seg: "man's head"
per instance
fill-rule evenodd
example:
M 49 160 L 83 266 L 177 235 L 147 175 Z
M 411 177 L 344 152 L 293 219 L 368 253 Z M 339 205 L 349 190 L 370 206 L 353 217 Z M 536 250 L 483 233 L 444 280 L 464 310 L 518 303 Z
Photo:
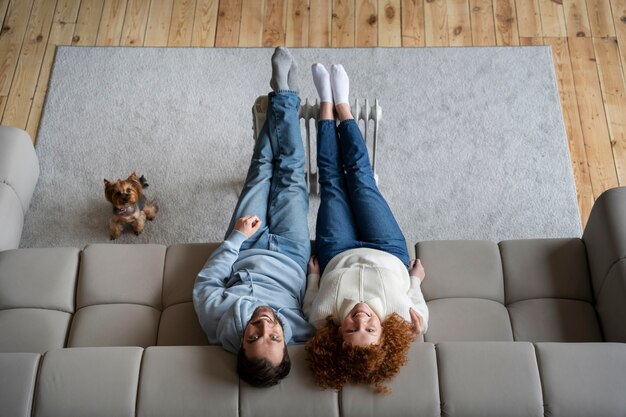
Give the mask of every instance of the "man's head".
M 263 387 L 275 385 L 289 373 L 291 365 L 284 337 L 284 333 L 282 324 L 271 307 L 261 306 L 256 309 L 245 327 L 237 362 L 237 371 L 240 377 L 251 385 Z

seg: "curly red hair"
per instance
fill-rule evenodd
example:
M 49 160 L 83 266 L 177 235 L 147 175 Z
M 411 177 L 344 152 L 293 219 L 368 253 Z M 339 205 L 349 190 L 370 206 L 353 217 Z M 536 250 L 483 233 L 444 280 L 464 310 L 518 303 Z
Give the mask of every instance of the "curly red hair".
M 407 361 L 407 353 L 415 337 L 409 323 L 396 313 L 392 314 L 382 322 L 382 333 L 379 343 L 366 347 L 353 346 L 343 343 L 343 339 L 338 330 L 340 326 L 335 323 L 331 316 L 326 318 L 326 322 L 318 327 L 315 336 L 309 340 L 306 346 L 310 364 L 316 383 L 323 389 L 331 388 L 339 390 L 347 383 L 352 383 L 373 385 L 376 393 L 387 393 L 391 391 L 383 383 L 393 378 Z

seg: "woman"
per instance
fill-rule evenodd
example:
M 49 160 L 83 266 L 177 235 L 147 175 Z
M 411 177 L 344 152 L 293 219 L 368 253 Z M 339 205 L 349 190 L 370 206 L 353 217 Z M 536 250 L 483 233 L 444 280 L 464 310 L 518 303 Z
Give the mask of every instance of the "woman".
M 364 140 L 349 107 L 349 79 L 342 65 L 332 65 L 330 75 L 321 63 L 312 66 L 313 79 L 320 98 L 320 116 L 318 124 L 318 163 L 321 199 L 316 228 L 316 256 L 309 261 L 307 289 L 302 310 L 316 329 L 316 334 L 306 345 L 315 379 L 321 387 L 339 389 L 348 382 L 373 384 L 377 393 L 389 391 L 383 383 L 395 375 L 406 361 L 407 352 L 412 341 L 427 329 L 428 311 L 420 286 L 425 276 L 424 268 L 419 260 L 410 261 L 404 237 L 388 205 L 376 185 Z M 337 126 L 333 109 L 339 121 Z

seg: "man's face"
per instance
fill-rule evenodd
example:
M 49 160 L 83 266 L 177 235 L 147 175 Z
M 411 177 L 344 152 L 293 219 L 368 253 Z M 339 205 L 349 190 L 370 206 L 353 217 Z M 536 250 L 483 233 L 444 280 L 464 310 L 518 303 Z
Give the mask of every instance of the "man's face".
M 283 329 L 279 321 L 272 308 L 267 305 L 256 308 L 244 331 L 244 335 L 242 341 L 242 346 L 245 350 L 245 354 L 248 359 L 265 359 L 275 366 L 279 365 L 283 359 L 284 353 L 284 334 Z
M 354 346 L 359 346 L 363 347 L 378 343 L 382 332 L 382 327 L 380 319 L 368 305 L 364 303 L 358 303 L 347 315 L 342 322 L 339 331 L 343 338 L 344 342 Z

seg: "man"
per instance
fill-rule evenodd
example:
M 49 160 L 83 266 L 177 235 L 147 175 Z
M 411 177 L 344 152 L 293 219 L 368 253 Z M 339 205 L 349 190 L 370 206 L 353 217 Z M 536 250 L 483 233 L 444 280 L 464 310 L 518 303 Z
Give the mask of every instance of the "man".
M 314 332 L 302 314 L 301 307 L 305 289 L 307 264 L 310 256 L 310 242 L 307 223 L 308 197 L 304 171 L 304 150 L 300 131 L 298 87 L 296 77 L 297 66 L 287 48 L 277 47 L 272 57 L 272 77 L 270 83 L 273 90 L 268 97 L 267 119 L 257 139 L 246 180 L 223 243 L 211 256 L 197 277 L 193 292 L 194 306 L 201 325 L 211 344 L 221 344 L 225 349 L 238 355 L 237 369 L 241 378 L 255 386 L 270 386 L 276 384 L 290 372 L 290 362 L 286 346 L 290 343 L 305 342 Z

